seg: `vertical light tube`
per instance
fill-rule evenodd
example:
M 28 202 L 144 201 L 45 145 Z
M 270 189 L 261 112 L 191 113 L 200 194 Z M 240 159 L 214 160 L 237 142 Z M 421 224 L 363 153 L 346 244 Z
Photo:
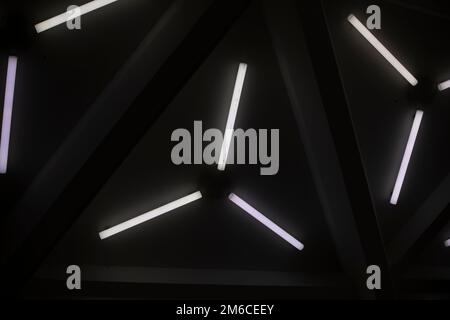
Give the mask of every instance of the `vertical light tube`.
M 6 83 L 3 112 L 3 116 L 1 132 L 0 145 L 0 174 L 5 174 L 7 171 L 9 149 L 11 128 L 12 117 L 14 96 L 16 75 L 18 59 L 14 56 L 10 56 L 8 60 L 8 65 Z
M 393 205 L 397 205 L 400 194 L 404 181 L 407 171 L 417 137 L 420 127 L 423 116 L 423 111 L 417 109 L 415 116 L 412 127 L 403 158 L 401 165 L 392 194 L 390 202 Z
M 304 249 L 304 245 L 284 230 L 262 214 L 238 196 L 234 194 L 229 194 L 229 200 L 231 201 L 250 215 L 269 229 L 275 233 L 294 247 L 300 251 Z
M 218 170 L 224 171 L 226 166 L 230 146 L 234 131 L 234 127 L 237 114 L 246 74 L 247 64 L 241 63 L 239 66 L 239 68 L 236 80 L 232 99 L 228 117 L 225 130 L 224 138 L 219 159 L 218 166 Z
M 362 23 L 352 14 L 348 16 L 348 20 L 360 33 L 389 63 L 413 86 L 415 86 L 418 84 L 418 80 L 413 76 L 385 46 L 365 27 L 363 23 Z
M 449 239 L 447 240 L 446 240 L 444 244 L 446 246 L 444 247 L 448 247 L 446 248 L 450 247 L 450 239 Z

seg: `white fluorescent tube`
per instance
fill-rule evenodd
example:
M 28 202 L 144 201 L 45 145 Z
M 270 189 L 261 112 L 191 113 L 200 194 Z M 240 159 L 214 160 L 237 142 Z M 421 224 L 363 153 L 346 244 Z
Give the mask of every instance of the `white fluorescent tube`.
M 300 251 L 304 249 L 304 245 L 299 241 L 293 237 L 288 233 L 266 217 L 235 194 L 230 194 L 229 199 L 235 204 L 245 211 L 250 215 L 272 231 L 289 243 Z
M 447 80 L 447 81 L 440 83 L 438 86 L 439 91 L 443 91 L 450 88 L 450 80 Z
M 412 154 L 423 116 L 423 111 L 417 109 L 415 116 L 413 124 L 407 144 L 406 148 L 398 175 L 392 195 L 390 202 L 393 205 L 397 205 L 400 194 L 405 177 Z
M 234 130 L 234 126 L 238 110 L 240 100 L 243 88 L 244 81 L 246 76 L 247 64 L 241 63 L 239 66 L 239 68 L 235 84 L 233 95 L 228 117 L 222 146 L 218 164 L 218 170 L 224 171 L 227 162 L 231 141 L 233 137 Z
M 201 192 L 196 192 L 158 208 L 136 217 L 99 233 L 99 235 L 102 240 L 121 232 L 136 226 L 150 220 L 169 212 L 183 206 L 202 198 Z
M 8 60 L 8 64 L 6 84 L 3 113 L 3 117 L 1 130 L 0 147 L 0 174 L 4 174 L 7 172 L 7 168 L 9 149 L 11 126 L 13 107 L 14 96 L 17 65 L 18 61 L 17 57 L 11 56 Z
M 72 12 L 68 11 L 42 22 L 35 25 L 35 30 L 36 28 L 37 33 L 41 33 L 66 22 L 95 10 L 119 0 L 94 0 L 83 5 L 79 7 L 79 13 L 75 14 Z
M 445 247 L 450 247 L 450 239 L 449 239 L 447 240 L 446 240 L 444 244 L 445 244 Z
M 393 56 L 388 50 L 359 20 L 352 14 L 348 16 L 348 20 L 364 37 L 397 71 L 413 86 L 415 86 L 418 84 L 418 80 Z

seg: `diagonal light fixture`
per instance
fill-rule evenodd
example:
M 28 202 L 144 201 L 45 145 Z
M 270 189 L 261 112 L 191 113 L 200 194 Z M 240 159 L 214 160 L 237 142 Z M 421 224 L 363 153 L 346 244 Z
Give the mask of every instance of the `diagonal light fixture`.
M 10 56 L 8 60 L 8 65 L 6 83 L 4 102 L 3 113 L 3 117 L 1 130 L 0 147 L 0 174 L 5 174 L 7 171 L 8 158 L 9 150 L 11 127 L 13 107 L 16 76 L 18 60 L 16 56 Z
M 247 64 L 240 63 L 237 75 L 231 104 L 227 121 L 225 137 L 222 145 L 218 168 L 220 170 L 225 170 L 229 150 L 234 131 L 234 127 L 247 69 Z M 115 226 L 99 233 L 99 235 L 102 240 L 162 215 L 168 212 L 201 198 L 203 196 L 199 191 L 188 196 L 170 203 L 162 207 L 158 208 Z M 266 227 L 300 251 L 304 250 L 304 245 L 276 224 L 235 194 L 230 194 L 228 199 L 242 209 Z
M 417 85 L 418 81 L 399 61 L 364 25 L 361 21 L 357 19 L 355 15 L 350 14 L 347 19 L 354 28 L 381 54 L 413 87 Z M 413 124 L 401 164 L 391 197 L 390 202 L 393 205 L 397 205 L 411 158 L 413 152 L 416 139 L 418 135 L 423 115 L 423 110 L 417 110 L 415 116 Z M 450 80 L 437 85 L 440 91 L 450 88 Z
M 446 80 L 448 81 L 445 81 L 439 84 L 438 87 L 439 91 L 443 91 L 449 89 L 450 87 L 450 80 Z
M 239 106 L 241 96 L 245 79 L 247 68 L 247 64 L 241 63 L 239 67 L 238 73 L 236 79 L 233 95 L 230 108 L 225 130 L 224 139 L 222 145 L 218 165 L 218 170 L 224 171 L 226 166 L 227 161 L 232 138 L 233 138 L 234 128 L 236 118 Z
M 362 23 L 352 14 L 348 16 L 348 20 L 361 34 L 390 64 L 413 86 L 415 86 L 418 84 L 418 80 L 402 65 L 399 61 Z
M 417 109 L 414 119 L 412 127 L 404 154 L 399 172 L 396 181 L 390 202 L 393 205 L 397 205 L 400 194 L 404 181 L 407 171 L 417 137 L 423 117 L 423 111 Z
M 65 23 L 78 17 L 93 11 L 110 4 L 115 2 L 119 0 L 95 0 L 82 5 L 79 8 L 79 12 L 75 13 L 75 14 L 69 11 L 63 13 L 35 25 L 36 32 L 41 33 L 57 26 Z
M 261 213 L 246 202 L 238 196 L 233 193 L 229 195 L 229 200 L 231 201 L 258 221 L 290 244 L 297 249 L 301 251 L 304 249 L 304 245 L 299 241 Z
M 153 219 L 188 204 L 202 198 L 202 195 L 199 191 L 194 193 L 169 203 L 163 206 L 131 219 L 113 227 L 103 231 L 99 233 L 100 239 L 103 240 L 121 232 Z

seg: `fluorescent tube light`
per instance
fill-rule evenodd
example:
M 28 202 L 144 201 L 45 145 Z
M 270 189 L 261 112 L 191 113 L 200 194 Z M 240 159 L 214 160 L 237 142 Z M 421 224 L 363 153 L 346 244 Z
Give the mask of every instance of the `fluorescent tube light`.
M 449 239 L 447 240 L 446 240 L 444 244 L 445 244 L 445 247 L 450 247 L 450 239 Z
M 398 175 L 392 195 L 390 203 L 393 205 L 397 205 L 400 194 L 410 161 L 414 147 L 415 143 L 420 127 L 423 116 L 423 111 L 417 109 L 415 116 L 413 124 L 407 144 L 406 148 Z
M 229 199 L 235 204 L 245 211 L 250 215 L 272 231 L 289 243 L 300 251 L 304 249 L 304 245 L 288 233 L 266 217 L 235 194 L 230 194 Z
M 66 22 L 95 10 L 119 0 L 94 0 L 83 5 L 79 7 L 79 14 L 73 14 L 73 12 L 65 12 L 59 15 L 37 24 L 35 26 L 37 33 L 41 33 Z
M 8 60 L 8 64 L 6 84 L 3 112 L 3 117 L 1 130 L 0 147 L 0 174 L 4 174 L 7 172 L 7 168 L 9 149 L 11 126 L 13 107 L 14 96 L 17 65 L 18 61 L 17 57 L 11 56 Z
M 415 86 L 418 84 L 418 80 L 393 56 L 388 50 L 359 20 L 352 14 L 348 16 L 348 20 L 363 36 L 398 72 L 413 86 Z
M 247 64 L 241 63 L 239 66 L 239 68 L 235 84 L 233 95 L 228 117 L 222 146 L 218 164 L 218 169 L 224 172 L 226 165 L 230 146 L 234 131 L 234 126 L 241 96 L 247 68 Z
M 439 91 L 443 91 L 450 88 L 450 80 L 447 80 L 447 81 L 440 83 L 438 86 Z
M 150 220 L 169 212 L 183 206 L 202 198 L 201 192 L 196 192 L 158 208 L 136 217 L 99 233 L 99 235 L 102 240 L 121 232 L 136 226 Z

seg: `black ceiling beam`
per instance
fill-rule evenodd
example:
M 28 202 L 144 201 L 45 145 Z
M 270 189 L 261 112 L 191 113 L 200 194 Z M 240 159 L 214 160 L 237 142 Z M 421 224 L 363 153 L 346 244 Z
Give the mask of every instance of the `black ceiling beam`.
M 396 269 L 401 269 L 403 265 L 407 264 L 413 255 L 423 249 L 450 221 L 450 173 L 435 191 L 431 194 L 417 211 L 402 228 L 388 246 L 388 251 L 389 257 L 393 264 L 396 265 Z
M 402 277 L 405 279 L 417 279 L 438 281 L 441 280 L 446 281 L 450 281 L 450 267 L 446 266 L 438 267 L 434 266 L 428 267 L 421 266 L 409 268 L 409 270 L 403 273 Z M 448 289 L 450 292 L 450 285 Z
M 254 301 L 260 300 L 291 301 L 292 298 L 309 300 L 314 299 L 328 299 L 333 300 L 356 299 L 352 292 L 349 288 L 335 287 L 300 287 L 290 286 L 286 287 L 282 286 L 233 286 L 231 285 L 223 286 L 199 284 L 194 285 L 182 284 L 171 284 L 116 282 L 85 281 L 82 285 L 82 290 L 72 291 L 65 289 L 65 281 L 61 280 L 33 279 L 29 289 L 24 297 L 28 300 L 58 299 L 57 300 L 109 299 L 113 300 L 118 299 L 122 299 L 141 300 L 145 299 L 158 301 L 163 300 L 228 300 L 232 301 L 243 300 L 249 300 L 249 296 Z
M 335 55 L 332 42 L 321 1 L 314 0 L 298 1 L 300 12 L 300 18 L 310 54 L 323 104 L 338 155 L 339 162 L 343 175 L 346 188 L 349 196 L 353 214 L 365 254 L 368 265 L 378 265 L 382 271 L 382 290 L 376 292 L 378 298 L 391 298 L 394 294 L 390 268 L 386 255 L 384 245 L 372 200 L 351 116 Z M 335 212 L 336 216 L 342 213 Z
M 351 285 L 343 275 L 339 273 L 267 271 L 224 269 L 203 269 L 135 267 L 80 265 L 83 275 L 83 281 L 110 283 L 128 283 L 182 285 L 213 285 L 220 286 L 277 287 L 320 288 L 339 288 L 349 291 Z M 65 274 L 60 270 L 64 270 L 66 266 L 60 265 L 55 266 L 46 266 L 42 268 L 35 274 L 35 278 L 40 279 L 66 281 Z
M 121 165 L 133 148 L 140 140 L 214 49 L 233 24 L 249 5 L 250 0 L 217 0 L 206 11 L 178 48 L 168 59 L 112 130 L 102 142 L 72 181 L 68 185 L 47 212 L 39 225 L 24 244 L 8 262 L 5 274 L 9 274 L 9 289 L 20 295 L 23 287 L 57 242 L 66 232 L 101 189 L 117 168 Z
M 343 270 L 356 292 L 363 298 L 369 299 L 374 297 L 365 285 L 367 264 L 344 182 L 332 136 L 315 78 L 314 72 L 295 5 L 294 0 L 280 2 L 272 0 L 266 0 L 264 3 L 266 20 L 270 32 L 282 75 L 300 133 L 314 181 L 327 223 L 335 245 L 337 254 Z
M 450 299 L 450 268 L 446 267 L 415 267 L 405 272 L 400 276 L 399 287 L 405 297 L 411 299 L 423 299 L 424 296 L 428 299 Z

